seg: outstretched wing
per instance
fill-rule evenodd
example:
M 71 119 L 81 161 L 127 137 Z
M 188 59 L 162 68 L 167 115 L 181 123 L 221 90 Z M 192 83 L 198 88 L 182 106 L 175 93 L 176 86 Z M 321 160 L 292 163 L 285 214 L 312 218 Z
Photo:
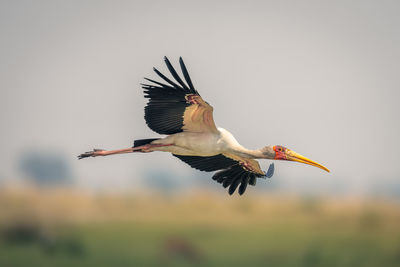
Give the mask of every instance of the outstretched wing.
M 179 59 L 180 66 L 186 83 L 180 78 L 167 57 L 163 58 L 176 83 L 165 76 L 154 67 L 154 71 L 167 83 L 163 83 L 146 78 L 145 79 L 154 84 L 141 84 L 145 94 L 145 98 L 150 98 L 145 109 L 145 120 L 150 129 L 160 134 L 172 134 L 184 131 L 197 132 L 217 132 L 213 117 L 213 107 L 203 100 L 194 87 L 182 58 Z
M 232 195 L 239 186 L 238 194 L 242 195 L 246 190 L 248 184 L 252 185 L 256 185 L 256 178 L 272 177 L 274 170 L 274 164 L 272 163 L 266 173 L 261 170 L 258 161 L 251 159 L 245 159 L 229 154 L 221 154 L 214 156 L 207 157 L 193 156 L 182 156 L 173 154 L 173 155 L 194 168 L 199 170 L 208 172 L 220 170 L 213 175 L 212 179 L 222 184 L 225 189 L 229 186 L 228 194 Z

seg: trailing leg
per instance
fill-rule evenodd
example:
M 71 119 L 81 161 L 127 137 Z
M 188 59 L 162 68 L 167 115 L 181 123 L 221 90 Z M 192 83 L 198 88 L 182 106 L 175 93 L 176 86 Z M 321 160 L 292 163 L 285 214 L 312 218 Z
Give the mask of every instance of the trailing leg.
M 93 149 L 93 151 L 89 151 L 81 154 L 78 156 L 78 159 L 81 159 L 89 157 L 106 156 L 116 154 L 130 153 L 134 152 L 134 148 L 125 148 L 127 149 L 112 150 L 106 151 L 108 150 L 98 149 Z
M 82 154 L 79 155 L 78 158 L 79 159 L 90 157 L 105 156 L 119 154 L 131 153 L 136 152 L 141 152 L 145 153 L 154 151 L 153 149 L 155 148 L 168 146 L 172 146 L 172 144 L 144 144 L 146 145 L 142 145 L 135 147 L 130 148 L 115 150 L 109 150 L 95 149 L 92 151 L 86 152 Z

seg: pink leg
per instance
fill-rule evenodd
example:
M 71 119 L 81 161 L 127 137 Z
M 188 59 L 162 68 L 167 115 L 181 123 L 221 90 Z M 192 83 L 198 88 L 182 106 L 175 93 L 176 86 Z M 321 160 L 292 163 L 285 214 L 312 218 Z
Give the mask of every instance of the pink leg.
M 152 150 L 150 149 L 157 147 L 170 146 L 173 144 L 147 144 L 142 146 L 130 148 L 115 150 L 109 150 L 95 149 L 92 151 L 86 152 L 78 156 L 78 159 L 80 159 L 88 157 L 107 156 L 109 155 L 120 154 L 138 152 L 152 152 Z

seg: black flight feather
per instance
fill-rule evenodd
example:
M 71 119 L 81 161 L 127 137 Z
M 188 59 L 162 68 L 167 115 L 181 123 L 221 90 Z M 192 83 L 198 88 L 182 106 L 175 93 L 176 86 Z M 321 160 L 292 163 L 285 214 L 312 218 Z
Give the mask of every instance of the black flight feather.
M 189 91 L 189 88 L 187 86 L 181 79 L 177 73 L 167 57 L 164 57 L 165 62 L 170 72 L 174 78 L 182 87 L 188 91 Z
M 265 177 L 265 175 L 257 174 L 249 171 L 239 164 L 239 162 L 227 157 L 222 154 L 207 157 L 195 156 L 185 156 L 173 154 L 173 155 L 189 165 L 194 168 L 199 170 L 204 171 L 210 172 L 218 170 L 211 178 L 221 184 L 225 188 L 229 187 L 228 193 L 233 194 L 240 184 L 238 192 L 241 196 L 246 190 L 248 184 L 255 185 L 257 177 Z
M 241 196 L 246 190 L 248 182 L 249 184 L 250 175 L 248 174 L 247 173 L 243 179 L 242 178 L 241 184 L 239 188 L 239 191 L 238 191 Z
M 256 184 L 256 176 L 254 174 L 250 174 L 250 178 L 249 183 L 250 185 L 255 186 Z
M 162 87 L 173 89 L 175 89 L 174 87 L 164 84 L 148 78 L 143 78 L 146 80 L 154 83 L 161 86 Z M 155 88 L 157 87 L 145 84 L 140 84 L 143 85 L 152 87 L 156 87 Z
M 226 157 L 221 154 L 213 156 L 206 157 L 194 156 L 185 156 L 173 154 L 173 155 L 189 165 L 193 168 L 203 171 L 205 171 L 209 172 L 218 170 L 225 169 L 233 165 L 237 164 L 237 161 L 234 160 Z
M 197 94 L 199 93 L 195 90 L 195 89 L 192 83 L 191 79 L 184 63 L 182 57 L 181 58 L 180 56 L 179 61 L 181 68 L 183 74 L 186 81 L 188 85 L 191 90 L 192 93 Z
M 229 194 L 232 195 L 236 190 L 241 181 L 240 177 L 237 177 L 232 183 L 230 187 L 229 188 Z
M 181 87 L 175 83 L 165 76 L 159 71 L 155 68 L 152 69 L 163 79 L 168 83 L 177 89 Z

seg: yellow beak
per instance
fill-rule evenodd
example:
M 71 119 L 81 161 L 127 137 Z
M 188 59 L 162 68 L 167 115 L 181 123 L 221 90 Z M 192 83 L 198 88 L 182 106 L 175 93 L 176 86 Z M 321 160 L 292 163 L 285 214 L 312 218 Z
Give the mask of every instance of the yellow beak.
M 285 152 L 285 153 L 287 160 L 294 161 L 314 166 L 324 170 L 328 172 L 330 172 L 331 171 L 322 165 L 303 156 L 291 150 L 287 149 Z

